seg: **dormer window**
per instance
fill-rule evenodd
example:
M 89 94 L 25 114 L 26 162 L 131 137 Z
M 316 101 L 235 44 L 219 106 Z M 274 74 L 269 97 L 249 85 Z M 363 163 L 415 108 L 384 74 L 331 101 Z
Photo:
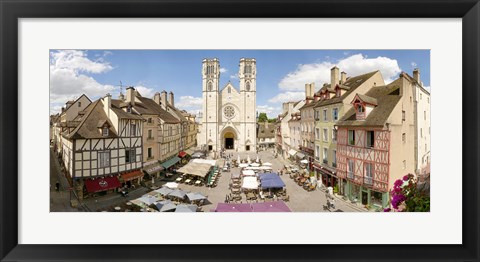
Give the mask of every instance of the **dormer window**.
M 358 104 L 357 107 L 357 112 L 360 113 L 364 113 L 364 109 L 363 105 Z
M 109 135 L 109 131 L 108 127 L 103 127 L 102 131 L 102 135 L 103 137 L 107 137 Z
M 341 96 L 341 93 L 340 88 L 337 88 L 336 92 L 336 96 L 339 97 Z
M 126 110 L 128 113 L 132 113 L 131 106 L 129 105 Z

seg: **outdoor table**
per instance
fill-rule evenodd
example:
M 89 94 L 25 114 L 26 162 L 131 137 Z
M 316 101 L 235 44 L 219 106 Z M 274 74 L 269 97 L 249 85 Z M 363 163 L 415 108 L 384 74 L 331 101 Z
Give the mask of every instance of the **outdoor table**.
M 179 182 L 183 179 L 180 177 L 178 178 L 174 181 Z
M 185 183 L 187 183 L 187 184 L 191 182 L 191 179 L 187 179 L 186 178 Z
M 194 183 L 197 185 L 198 185 L 202 182 L 199 180 L 198 180 Z
M 114 209 L 118 211 L 122 209 L 118 206 L 117 205 Z

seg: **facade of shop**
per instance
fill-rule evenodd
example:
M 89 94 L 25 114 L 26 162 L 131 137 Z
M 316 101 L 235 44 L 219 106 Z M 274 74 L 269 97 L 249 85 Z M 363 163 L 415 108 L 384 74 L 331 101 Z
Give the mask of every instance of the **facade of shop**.
M 138 174 L 127 177 L 131 180 L 139 178 L 138 172 L 142 166 L 143 159 L 142 152 L 143 118 L 129 109 L 131 105 L 113 99 L 108 95 L 88 105 L 85 110 L 79 111 L 78 115 L 72 120 L 78 125 L 72 130 L 65 130 L 62 134 L 62 140 L 63 164 L 68 175 L 72 178 L 73 186 L 80 199 L 86 194 L 97 194 L 101 192 L 112 192 L 122 185 L 119 179 L 125 174 Z
M 386 207 L 389 203 L 389 192 L 393 187 L 394 181 L 408 174 L 414 174 L 415 168 L 415 108 L 412 102 L 413 90 L 405 73 L 401 73 L 399 78 L 388 85 L 372 87 L 365 95 L 356 94 L 351 102 L 352 108 L 347 111 L 337 124 L 338 129 L 337 162 L 338 160 L 337 176 L 347 180 L 345 187 L 346 196 L 351 200 L 366 205 L 379 207 Z

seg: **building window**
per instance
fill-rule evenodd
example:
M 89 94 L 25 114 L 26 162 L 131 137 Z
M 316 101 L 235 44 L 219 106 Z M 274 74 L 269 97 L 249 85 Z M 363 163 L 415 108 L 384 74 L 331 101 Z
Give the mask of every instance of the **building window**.
M 351 179 L 353 179 L 353 170 L 354 164 L 353 160 L 349 159 L 347 159 L 348 166 L 347 167 L 347 177 Z
M 318 139 L 320 139 L 320 135 L 319 128 L 316 128 L 315 131 L 316 139 L 320 140 Z
M 148 118 L 148 122 L 147 120 L 148 123 L 152 123 L 152 118 Z
M 367 138 L 367 142 L 366 146 L 370 148 L 374 148 L 374 131 L 368 131 L 366 132 Z
M 125 163 L 134 163 L 135 161 L 135 149 L 126 149 L 125 152 Z
M 406 141 L 406 133 L 402 133 L 402 142 L 405 143 Z
M 212 91 L 213 86 L 211 82 L 209 82 L 208 85 L 208 91 Z
M 168 131 L 168 135 L 171 136 L 172 136 L 172 128 L 173 127 L 169 126 Z
M 316 160 L 319 160 L 319 154 L 320 154 L 319 150 L 319 146 L 316 146 L 315 149 L 315 156 Z
M 336 167 L 336 150 L 333 150 L 332 159 L 332 166 L 335 167 Z
M 372 185 L 373 183 L 373 167 L 372 163 L 364 163 L 365 165 L 365 171 L 364 180 L 365 184 Z
M 250 151 L 250 145 L 247 145 L 246 147 L 246 151 Z
M 355 130 L 348 130 L 348 144 L 351 145 L 355 145 Z
M 422 93 L 420 93 L 420 100 L 422 100 Z
M 127 112 L 130 113 L 131 113 L 131 106 L 129 105 L 126 109 Z
M 153 157 L 152 154 L 152 148 L 147 148 L 147 158 L 150 159 Z
M 152 130 L 148 130 L 148 138 L 149 140 L 153 139 L 152 132 Z
M 336 91 L 336 96 L 339 97 L 340 97 L 341 93 L 340 89 L 339 87 Z
M 328 163 L 328 150 L 327 148 L 323 148 L 323 163 L 326 164 Z
M 405 112 L 406 111 L 402 110 L 402 121 L 405 121 Z
M 324 109 L 323 112 L 323 121 L 326 122 L 327 120 L 327 109 Z
M 109 135 L 109 131 L 108 127 L 104 127 L 102 131 L 102 135 L 103 137 L 107 137 Z
M 81 102 L 78 102 L 78 107 L 81 107 Z
M 324 128 L 323 131 L 323 140 L 324 142 L 328 142 L 328 129 Z
M 247 82 L 246 85 L 246 91 L 250 91 L 251 87 L 249 82 Z
M 337 130 L 334 128 L 332 128 L 332 141 L 337 141 Z
M 228 87 L 228 93 L 231 93 L 231 87 Z
M 338 108 L 333 108 L 332 113 L 332 117 L 334 121 L 337 121 L 338 119 Z
M 363 113 L 364 111 L 364 107 L 361 105 L 357 105 L 357 112 L 359 113 Z
M 98 162 L 99 160 L 98 166 L 101 168 L 105 167 L 109 167 L 110 165 L 110 152 L 98 152 Z
M 130 126 L 131 136 L 135 136 L 136 134 L 136 125 L 135 124 L 131 124 Z
M 424 120 L 426 120 L 426 111 L 424 111 Z

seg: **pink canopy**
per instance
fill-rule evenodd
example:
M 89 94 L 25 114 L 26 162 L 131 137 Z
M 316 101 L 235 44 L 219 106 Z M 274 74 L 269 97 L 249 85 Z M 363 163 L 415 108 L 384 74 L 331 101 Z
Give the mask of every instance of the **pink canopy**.
M 290 208 L 282 201 L 276 201 L 272 202 L 267 202 L 251 203 L 252 208 L 254 213 L 255 212 L 291 212 Z
M 246 203 L 234 204 L 236 203 L 218 203 L 217 208 L 216 206 L 215 212 L 252 212 L 252 208 L 250 204 Z

